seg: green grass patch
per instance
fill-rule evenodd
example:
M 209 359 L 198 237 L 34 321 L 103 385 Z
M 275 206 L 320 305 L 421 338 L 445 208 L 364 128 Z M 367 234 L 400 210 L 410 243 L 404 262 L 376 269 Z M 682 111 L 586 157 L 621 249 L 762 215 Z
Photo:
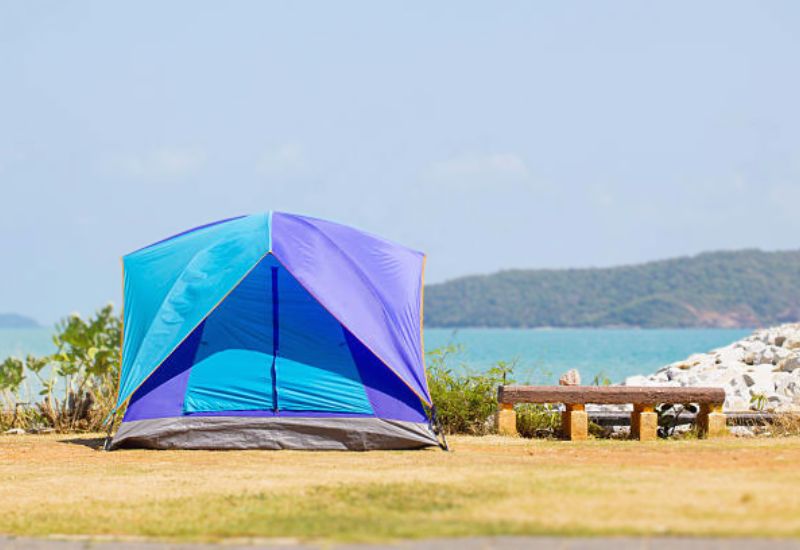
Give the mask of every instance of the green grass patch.
M 352 541 L 375 541 L 388 539 L 462 535 L 487 533 L 487 525 L 458 516 L 503 498 L 506 490 L 473 489 L 446 484 L 400 483 L 370 483 L 355 486 L 343 485 L 313 487 L 294 492 L 267 492 L 239 495 L 205 496 L 189 499 L 155 499 L 130 505 L 97 501 L 91 505 L 42 510 L 32 514 L 18 515 L 12 512 L 0 518 L 0 532 L 28 535 L 47 535 L 70 534 L 137 536 L 186 540 L 217 540 L 232 537 L 287 537 Z

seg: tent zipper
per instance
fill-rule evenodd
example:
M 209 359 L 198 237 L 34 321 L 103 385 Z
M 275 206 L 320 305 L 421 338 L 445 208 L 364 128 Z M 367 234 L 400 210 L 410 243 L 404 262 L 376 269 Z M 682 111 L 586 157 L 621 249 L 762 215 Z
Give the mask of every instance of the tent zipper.
M 271 369 L 272 390 L 273 412 L 279 412 L 279 406 L 277 384 L 277 360 L 279 353 L 279 313 L 278 290 L 278 267 L 271 267 L 272 281 L 271 280 L 272 301 L 272 316 L 273 338 L 273 357 Z

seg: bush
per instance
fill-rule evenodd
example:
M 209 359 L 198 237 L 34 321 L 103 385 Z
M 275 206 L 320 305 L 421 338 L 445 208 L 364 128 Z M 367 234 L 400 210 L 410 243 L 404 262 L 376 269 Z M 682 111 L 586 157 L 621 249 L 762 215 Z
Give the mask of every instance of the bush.
M 448 367 L 448 362 L 461 348 L 451 345 L 446 347 L 433 350 L 427 353 L 429 387 L 440 425 L 445 434 L 483 435 L 496 432 L 495 417 L 498 408 L 497 389 L 499 385 L 516 383 L 512 378 L 517 361 L 500 361 L 484 372 L 475 372 L 462 364 L 456 371 Z M 560 415 L 557 409 L 549 405 L 526 404 L 516 406 L 518 432 L 524 437 L 547 437 L 555 435 L 560 426 Z
M 447 359 L 460 349 L 453 345 L 428 352 L 428 379 L 432 400 L 436 408 L 437 417 L 443 431 L 447 434 L 464 434 L 481 435 L 493 431 L 493 419 L 497 409 L 496 391 L 498 385 L 510 382 L 509 376 L 513 371 L 513 365 L 501 362 L 482 373 L 474 373 L 463 367 L 457 373 L 447 367 Z
M 0 364 L 0 422 L 5 427 L 19 427 L 27 429 L 51 428 L 61 432 L 98 430 L 114 405 L 117 381 L 119 374 L 119 352 L 121 341 L 120 318 L 113 313 L 113 306 L 107 305 L 86 321 L 76 314 L 62 320 L 57 326 L 53 341 L 56 347 L 56 353 L 43 357 L 27 356 L 24 361 L 17 358 L 8 358 Z M 27 382 L 30 378 L 41 388 L 36 397 L 32 396 Z
M 517 414 L 516 421 L 517 430 L 520 436 L 529 438 L 540 437 L 556 437 L 561 427 L 561 415 L 558 409 L 552 405 L 546 404 L 524 404 L 514 406 Z

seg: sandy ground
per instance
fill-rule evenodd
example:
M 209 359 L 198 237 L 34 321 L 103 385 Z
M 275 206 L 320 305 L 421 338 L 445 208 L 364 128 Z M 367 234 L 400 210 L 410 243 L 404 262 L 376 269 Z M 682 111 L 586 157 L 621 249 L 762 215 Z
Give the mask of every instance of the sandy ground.
M 700 441 L 592 441 L 579 443 L 501 438 L 452 438 L 453 453 L 438 451 L 347 453 L 244 451 L 99 451 L 99 439 L 52 436 L 0 436 L 0 533 L 23 536 L 57 536 L 152 537 L 174 541 L 229 541 L 247 537 L 303 541 L 378 541 L 408 538 L 501 535 L 677 535 L 775 537 L 800 537 L 800 438 Z

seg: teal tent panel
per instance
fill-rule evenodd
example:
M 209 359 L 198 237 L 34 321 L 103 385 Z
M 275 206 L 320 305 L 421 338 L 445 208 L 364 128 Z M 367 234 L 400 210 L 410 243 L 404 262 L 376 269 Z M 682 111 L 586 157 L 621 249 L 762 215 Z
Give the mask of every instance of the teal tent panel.
M 124 299 L 125 303 L 123 357 L 117 406 L 121 405 L 136 389 L 234 288 L 257 264 L 269 252 L 270 240 L 269 217 L 266 213 L 236 219 L 175 237 L 130 254 L 124 258 Z
M 274 310 L 277 331 L 276 390 L 278 398 L 278 409 L 288 411 L 311 411 L 345 413 L 372 414 L 372 409 L 346 339 L 343 327 L 291 274 L 270 255 L 269 260 L 275 278 L 272 282 Z
M 332 357 L 332 362 L 327 364 L 319 363 L 304 363 L 280 356 L 277 360 L 277 393 L 279 411 L 308 411 L 342 413 L 373 414 L 373 410 L 366 395 L 363 385 L 354 379 L 342 376 L 343 367 L 355 368 L 351 357 Z
M 183 409 L 185 413 L 200 412 L 260 410 L 271 410 L 274 406 L 270 389 L 272 385 L 270 365 L 273 359 L 271 355 L 251 350 L 229 349 L 214 354 L 194 364 L 189 377 Z

